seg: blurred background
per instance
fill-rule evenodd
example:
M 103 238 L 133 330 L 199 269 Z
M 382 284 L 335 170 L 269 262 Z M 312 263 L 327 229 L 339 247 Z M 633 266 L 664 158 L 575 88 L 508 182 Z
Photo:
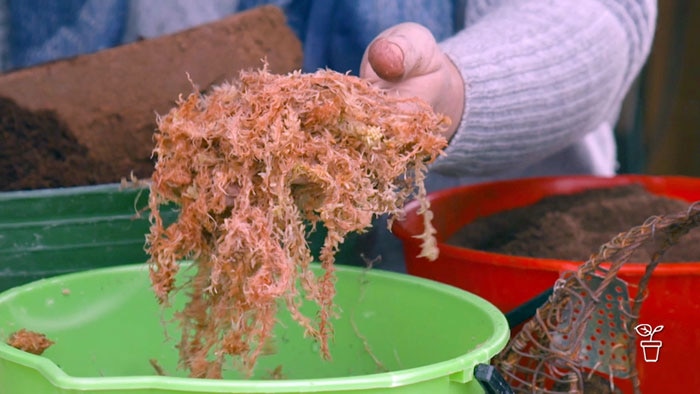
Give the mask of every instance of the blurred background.
M 660 0 L 656 35 L 649 60 L 639 79 L 630 92 L 617 129 L 620 169 L 622 173 L 674 174 L 694 176 L 700 176 L 700 1 L 690 0 Z
M 700 176 L 700 0 L 658 0 L 659 11 L 656 36 L 649 61 L 627 97 L 626 104 L 616 130 L 619 150 L 620 173 L 669 174 Z M 0 42 L 7 39 L 7 15 L 0 11 Z M 6 70 L 6 48 L 0 46 L 0 70 Z M 4 10 L 8 0 L 0 0 L 0 10 Z

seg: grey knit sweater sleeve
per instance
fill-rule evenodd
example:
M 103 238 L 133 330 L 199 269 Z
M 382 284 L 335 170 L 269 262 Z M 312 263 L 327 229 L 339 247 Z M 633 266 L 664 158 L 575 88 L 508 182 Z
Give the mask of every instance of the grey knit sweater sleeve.
M 517 167 L 537 163 L 581 141 L 586 134 L 606 123 L 612 126 L 616 121 L 623 98 L 648 56 L 655 27 L 656 2 L 651 0 L 469 0 L 466 12 L 466 28 L 439 45 L 458 67 L 465 82 L 466 98 L 464 114 L 459 127 L 446 150 L 446 155 L 435 162 L 432 169 L 442 173 L 459 176 L 496 174 Z

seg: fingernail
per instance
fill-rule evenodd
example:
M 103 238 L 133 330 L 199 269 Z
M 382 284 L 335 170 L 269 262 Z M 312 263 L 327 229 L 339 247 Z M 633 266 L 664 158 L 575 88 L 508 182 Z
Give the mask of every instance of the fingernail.
M 403 76 L 404 72 L 404 55 L 402 49 L 396 44 L 384 38 L 381 38 L 374 41 L 370 46 L 368 54 L 368 61 L 377 75 L 382 79 L 393 82 L 400 80 Z

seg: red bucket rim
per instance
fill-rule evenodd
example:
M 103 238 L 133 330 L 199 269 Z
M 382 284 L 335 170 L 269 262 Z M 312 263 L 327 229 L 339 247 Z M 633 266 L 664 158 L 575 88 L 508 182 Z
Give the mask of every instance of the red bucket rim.
M 659 190 L 668 185 L 686 185 L 695 186 L 700 193 L 700 178 L 681 176 L 625 175 L 620 175 L 612 177 L 604 177 L 588 175 L 558 176 L 525 178 L 501 181 L 494 181 L 460 186 L 429 193 L 428 197 L 432 204 L 453 195 L 471 191 L 487 190 L 496 187 L 521 187 L 531 184 L 556 184 L 559 189 L 585 186 L 589 187 L 596 186 L 602 187 L 617 186 L 639 183 L 647 188 L 656 186 Z M 472 261 L 486 262 L 492 265 L 522 269 L 555 272 L 572 271 L 577 269 L 582 262 L 558 259 L 515 256 L 483 251 L 450 245 L 442 241 L 438 241 L 438 247 L 441 255 L 462 259 L 467 258 Z M 655 269 L 654 276 L 700 275 L 700 261 L 696 262 L 664 262 Z M 630 262 L 623 265 L 619 273 L 637 276 L 643 275 L 646 268 L 647 262 Z M 415 234 L 403 225 L 403 221 L 397 219 L 392 226 L 392 233 L 404 242 L 412 239 Z M 415 200 L 406 204 L 404 211 L 406 215 L 414 214 L 420 205 Z

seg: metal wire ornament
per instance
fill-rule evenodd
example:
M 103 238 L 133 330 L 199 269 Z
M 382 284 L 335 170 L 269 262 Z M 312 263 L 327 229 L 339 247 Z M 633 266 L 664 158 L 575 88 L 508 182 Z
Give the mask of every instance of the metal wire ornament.
M 641 392 L 636 366 L 636 335 L 634 331 L 642 304 L 648 293 L 648 282 L 666 250 L 677 243 L 682 236 L 700 224 L 700 201 L 691 205 L 687 211 L 672 215 L 651 217 L 642 224 L 616 236 L 574 272 L 564 272 L 555 284 L 553 293 L 547 301 L 514 337 L 506 347 L 493 361 L 516 393 L 538 393 L 547 394 L 592 392 L 591 387 L 597 385 L 599 392 L 619 393 L 613 383 L 615 378 L 631 379 L 635 394 Z M 629 284 L 617 277 L 620 269 L 637 249 L 650 245 L 655 249 L 641 279 L 635 284 Z M 634 296 L 629 293 L 630 286 L 636 288 Z

